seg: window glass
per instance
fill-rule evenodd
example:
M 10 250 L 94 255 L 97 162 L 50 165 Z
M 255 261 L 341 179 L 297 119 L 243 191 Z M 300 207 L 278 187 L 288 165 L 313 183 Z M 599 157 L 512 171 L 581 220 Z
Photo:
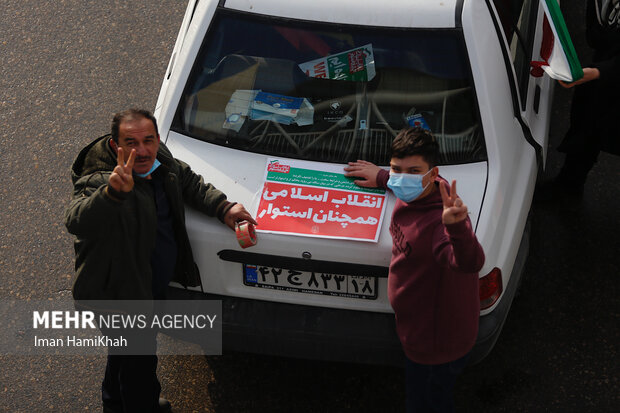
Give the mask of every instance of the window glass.
M 483 135 L 461 31 L 455 30 L 391 30 L 304 23 L 219 10 L 216 15 L 198 56 L 178 107 L 172 129 L 201 140 L 238 149 L 277 156 L 341 163 L 363 158 L 383 166 L 389 164 L 391 142 L 400 129 L 413 125 L 425 126 L 433 132 L 440 144 L 443 164 L 472 162 L 486 159 Z
M 533 54 L 533 46 L 536 29 L 536 23 L 538 8 L 538 0 L 493 0 L 500 19 L 502 28 L 506 37 L 508 44 L 512 61 L 514 66 L 521 97 L 522 110 L 525 106 L 529 79 L 530 75 L 530 64 Z

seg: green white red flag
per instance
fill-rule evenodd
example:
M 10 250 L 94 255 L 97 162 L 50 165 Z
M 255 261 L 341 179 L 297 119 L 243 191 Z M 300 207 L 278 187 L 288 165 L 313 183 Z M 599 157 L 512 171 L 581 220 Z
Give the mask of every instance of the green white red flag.
M 536 77 L 542 76 L 544 70 L 552 79 L 561 80 L 568 83 L 576 81 L 583 77 L 583 71 L 572 42 L 557 0 L 539 0 L 544 11 L 543 34 L 540 54 L 542 61 L 531 61 L 532 69 L 531 74 Z

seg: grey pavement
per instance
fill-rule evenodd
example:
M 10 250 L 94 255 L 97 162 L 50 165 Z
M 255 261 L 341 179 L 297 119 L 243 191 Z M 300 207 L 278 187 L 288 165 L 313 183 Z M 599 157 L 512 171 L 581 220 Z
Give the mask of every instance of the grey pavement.
M 0 45 L 0 200 L 2 239 L 0 246 L 0 299 L 56 299 L 69 296 L 73 274 L 72 239 L 63 226 L 63 212 L 70 198 L 69 166 L 80 148 L 96 137 L 106 133 L 112 113 L 134 105 L 153 109 L 186 4 L 179 0 L 136 1 L 32 0 L 3 0 Z M 457 385 L 456 400 L 461 412 L 614 412 L 620 404 L 618 377 L 619 311 L 618 294 L 620 222 L 617 217 L 620 186 L 618 157 L 603 154 L 588 180 L 584 200 L 535 207 L 532 213 L 532 241 L 526 276 L 495 349 L 481 364 L 467 368 Z M 241 354 L 228 354 L 218 357 L 160 356 L 159 374 L 165 395 L 171 399 L 177 412 L 218 412 L 399 412 L 404 410 L 403 372 L 397 368 L 314 362 Z M 105 357 L 30 357 L 0 356 L 0 412 L 67 412 L 100 411 L 99 388 L 105 364 Z M 583 40 L 582 1 L 564 0 L 562 5 L 582 61 L 587 62 L 588 51 Z M 557 146 L 567 128 L 567 115 L 572 92 L 557 88 L 551 137 L 551 147 Z M 554 176 L 561 164 L 562 156 L 551 149 L 547 176 Z

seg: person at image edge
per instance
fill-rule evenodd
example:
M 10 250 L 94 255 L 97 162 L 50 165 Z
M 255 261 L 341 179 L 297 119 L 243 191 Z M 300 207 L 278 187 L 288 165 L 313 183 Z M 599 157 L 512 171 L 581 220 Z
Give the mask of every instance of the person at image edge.
M 113 119 L 110 134 L 97 139 L 82 149 L 72 165 L 73 198 L 66 212 L 66 226 L 69 232 L 75 235 L 76 279 L 73 288 L 74 300 L 164 300 L 167 286 L 173 280 L 185 286 L 200 286 L 200 278 L 186 231 L 184 203 L 209 216 L 216 217 L 233 230 L 236 222 L 246 220 L 255 224 L 254 219 L 241 204 L 228 201 L 225 194 L 206 182 L 185 163 L 175 158 L 160 140 L 156 120 L 149 111 L 138 109 L 131 109 L 116 114 Z M 148 412 L 171 411 L 170 402 L 159 397 L 161 389 L 156 373 L 156 332 L 147 337 L 148 349 L 140 349 L 144 355 L 118 354 L 109 348 L 105 375 L 102 385 L 103 412 Z

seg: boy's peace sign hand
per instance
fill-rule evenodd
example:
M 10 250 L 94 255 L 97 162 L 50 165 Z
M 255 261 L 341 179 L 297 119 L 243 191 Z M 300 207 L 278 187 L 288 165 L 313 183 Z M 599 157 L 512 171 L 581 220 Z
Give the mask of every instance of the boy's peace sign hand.
M 124 153 L 123 148 L 119 147 L 118 149 L 117 164 L 109 178 L 109 185 L 118 192 L 125 193 L 129 192 L 133 189 L 134 183 L 132 172 L 135 159 L 136 150 L 132 149 L 126 164 L 124 160 Z
M 450 188 L 447 183 L 441 181 L 440 190 L 443 202 L 443 208 L 442 221 L 444 225 L 456 223 L 464 220 L 467 218 L 468 212 L 467 206 L 463 204 L 463 202 L 458 196 L 456 190 L 456 181 L 453 180 Z

